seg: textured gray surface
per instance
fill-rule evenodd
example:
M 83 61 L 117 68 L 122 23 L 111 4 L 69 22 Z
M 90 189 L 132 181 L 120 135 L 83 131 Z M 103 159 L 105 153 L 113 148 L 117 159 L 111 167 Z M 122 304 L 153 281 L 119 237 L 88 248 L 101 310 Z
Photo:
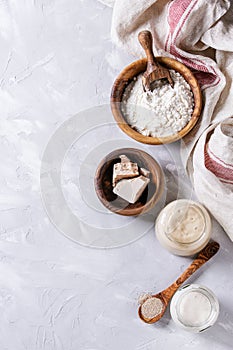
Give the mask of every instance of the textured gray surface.
M 130 350 L 181 349 L 209 348 L 223 350 L 232 348 L 233 328 L 232 275 L 233 271 L 232 254 L 232 244 L 218 225 L 214 225 L 214 236 L 221 242 L 222 250 L 192 281 L 206 285 L 214 291 L 220 302 L 221 312 L 217 325 L 201 335 L 193 335 L 180 330 L 173 324 L 168 313 L 159 324 L 152 326 L 143 324 L 137 317 L 137 297 L 143 291 L 158 291 L 168 285 L 189 263 L 190 259 L 173 256 L 159 246 L 152 231 L 131 245 L 111 250 L 98 250 L 81 247 L 62 236 L 51 224 L 41 203 L 39 176 L 42 155 L 48 141 L 59 125 L 80 110 L 108 102 L 112 82 L 118 72 L 132 60 L 111 45 L 110 35 L 111 9 L 93 0 L 21 0 L 0 0 L 0 103 L 1 107 L 0 138 L 1 150 L 0 193 L 0 350 L 62 350 L 107 350 L 124 349 Z M 165 159 L 165 169 L 169 191 L 168 199 L 176 198 L 178 186 L 181 196 L 190 196 L 190 190 L 181 169 L 180 186 L 174 171 L 174 165 Z M 168 148 L 177 157 L 177 144 Z

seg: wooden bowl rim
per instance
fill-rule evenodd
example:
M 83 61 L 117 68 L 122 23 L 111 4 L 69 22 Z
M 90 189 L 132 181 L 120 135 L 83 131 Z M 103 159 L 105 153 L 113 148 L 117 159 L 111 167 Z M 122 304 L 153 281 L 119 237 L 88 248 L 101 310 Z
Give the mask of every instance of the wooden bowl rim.
M 155 160 L 153 156 L 143 150 L 131 147 L 129 148 L 125 147 L 125 148 L 116 149 L 107 154 L 100 162 L 96 170 L 94 180 L 95 189 L 97 196 L 100 201 L 106 208 L 114 213 L 125 216 L 136 216 L 147 212 L 152 209 L 155 205 L 160 199 L 164 190 L 164 183 L 165 185 L 164 175 L 161 167 L 157 161 Z M 139 152 L 145 156 L 149 161 L 153 162 L 154 167 L 155 171 L 156 181 L 156 188 L 155 192 L 149 200 L 145 204 L 140 207 L 132 208 L 124 208 L 122 209 L 111 204 L 111 202 L 107 201 L 103 195 L 103 189 L 98 185 L 97 180 L 100 176 L 100 172 L 104 165 L 108 160 L 113 160 L 117 158 L 117 154 L 130 154 L 131 151 L 135 152 L 135 151 Z M 134 152 L 134 159 L 136 156 Z M 147 170 L 151 171 L 151 168 Z M 114 155 L 113 159 L 111 157 Z
M 110 101 L 112 113 L 118 125 L 121 129 L 125 133 L 132 138 L 142 143 L 156 145 L 169 143 L 174 142 L 180 139 L 189 133 L 194 126 L 197 122 L 200 116 L 202 109 L 202 95 L 200 87 L 197 80 L 189 68 L 182 63 L 172 58 L 160 56 L 156 58 L 161 64 L 170 69 L 174 69 L 182 75 L 189 84 L 192 90 L 194 97 L 194 108 L 192 116 L 190 120 L 185 127 L 175 134 L 163 137 L 159 137 L 145 136 L 141 134 L 135 130 L 127 123 L 121 110 L 121 98 L 123 94 L 125 87 L 132 81 L 133 77 L 134 77 L 146 70 L 147 59 L 143 58 L 133 62 L 124 68 L 118 76 L 115 81 L 112 88 Z M 137 66 L 141 66 L 139 65 L 145 66 L 138 74 L 130 76 L 131 78 L 124 77 Z M 185 75 L 190 76 L 190 80 L 189 81 Z M 190 82 L 191 79 L 192 85 Z M 122 91 L 122 93 L 118 93 Z

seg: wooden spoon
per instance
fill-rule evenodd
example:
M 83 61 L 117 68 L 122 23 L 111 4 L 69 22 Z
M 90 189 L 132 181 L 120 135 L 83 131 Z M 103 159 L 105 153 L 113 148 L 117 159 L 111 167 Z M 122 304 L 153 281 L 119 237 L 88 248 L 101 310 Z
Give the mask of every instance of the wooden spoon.
M 152 83 L 156 81 L 161 79 L 166 78 L 171 86 L 173 87 L 174 84 L 169 71 L 168 69 L 163 67 L 157 62 L 152 50 L 153 41 L 151 32 L 147 30 L 143 30 L 145 31 L 141 31 L 138 35 L 138 39 L 141 45 L 145 51 L 147 58 L 147 69 L 145 73 L 144 72 L 142 80 L 143 86 L 145 91 L 152 91 Z
M 200 251 L 197 257 L 185 271 L 181 275 L 174 283 L 167 288 L 161 292 L 155 295 L 151 295 L 144 300 L 140 306 L 138 312 L 139 316 L 144 322 L 149 323 L 154 323 L 161 319 L 164 314 L 169 302 L 174 294 L 177 290 L 183 283 L 186 280 L 198 269 L 217 253 L 219 249 L 220 245 L 216 241 L 211 241 Z M 142 310 L 142 306 L 149 298 L 156 298 L 162 300 L 163 306 L 162 311 L 153 318 L 148 319 L 143 316 Z

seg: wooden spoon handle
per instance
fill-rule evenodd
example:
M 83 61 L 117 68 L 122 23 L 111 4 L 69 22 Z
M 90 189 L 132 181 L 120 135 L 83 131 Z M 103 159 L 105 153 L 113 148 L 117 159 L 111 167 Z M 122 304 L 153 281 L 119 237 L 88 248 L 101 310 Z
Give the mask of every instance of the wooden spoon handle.
M 184 282 L 186 280 L 197 270 L 210 259 L 218 252 L 219 248 L 219 243 L 215 242 L 216 241 L 211 241 L 200 251 L 197 257 L 191 264 L 181 275 L 173 284 L 164 291 L 164 295 L 165 299 L 170 300 L 170 299 L 176 291 Z
M 197 257 L 191 264 L 175 282 L 178 287 L 186 280 L 198 269 L 210 259 L 218 252 L 219 248 L 219 244 L 216 242 L 211 242 L 206 245 L 206 246 L 198 255 Z
M 153 65 L 157 65 L 153 52 L 153 40 L 151 32 L 147 30 L 143 30 L 145 31 L 141 31 L 138 35 L 138 39 L 145 52 L 147 57 L 148 63 Z

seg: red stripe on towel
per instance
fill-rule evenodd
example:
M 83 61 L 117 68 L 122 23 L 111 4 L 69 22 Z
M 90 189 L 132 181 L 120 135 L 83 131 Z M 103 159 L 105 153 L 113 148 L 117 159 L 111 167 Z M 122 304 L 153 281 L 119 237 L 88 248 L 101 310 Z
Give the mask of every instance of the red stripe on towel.
M 211 154 L 208 150 L 208 145 L 205 145 L 204 158 L 205 156 L 205 164 L 206 168 L 218 177 L 220 181 L 224 182 L 225 183 L 229 183 L 233 184 L 233 169 L 230 167 L 224 164 L 224 163 L 225 162 L 216 160 L 217 158 L 211 151 Z M 212 153 L 214 155 L 214 159 L 212 155 Z
M 179 35 L 191 12 L 198 2 L 198 0 L 173 0 L 168 9 L 168 16 L 169 32 L 166 41 L 165 46 L 165 50 L 168 51 L 185 64 L 190 67 L 202 87 L 205 88 L 210 86 L 214 86 L 218 84 L 220 80 L 213 66 L 207 67 L 202 60 L 194 57 L 190 58 L 185 55 L 185 52 L 180 49 L 176 46 L 176 42 Z M 170 47 L 168 46 L 170 41 Z
M 193 0 L 176 0 L 172 2 L 169 8 L 169 17 L 168 21 L 170 28 L 172 34 L 178 24 L 180 19 L 184 13 L 186 9 L 192 1 Z
M 216 159 L 217 162 L 228 168 L 231 168 L 233 172 L 233 165 L 229 163 L 227 163 L 222 160 L 211 151 L 208 144 L 207 145 L 206 147 L 209 154 L 212 158 Z

